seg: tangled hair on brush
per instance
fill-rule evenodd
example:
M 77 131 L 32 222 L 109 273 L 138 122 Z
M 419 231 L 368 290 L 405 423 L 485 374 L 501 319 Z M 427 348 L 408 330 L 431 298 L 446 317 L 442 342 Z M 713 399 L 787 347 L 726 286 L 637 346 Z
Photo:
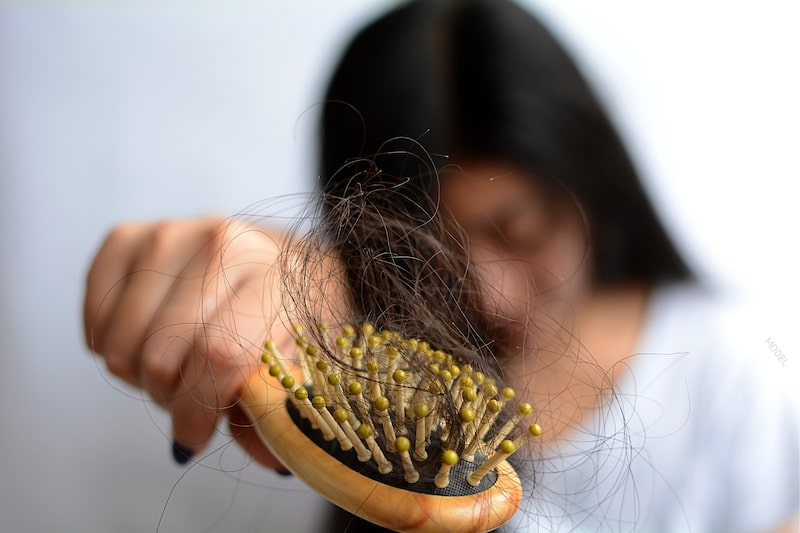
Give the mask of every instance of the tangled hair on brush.
M 417 150 L 388 150 L 389 144 L 376 156 L 351 161 L 339 171 L 338 187 L 327 189 L 297 222 L 308 228 L 282 258 L 284 308 L 292 321 L 297 323 L 298 360 L 306 354 L 362 381 L 365 390 L 376 381 L 344 353 L 352 347 L 367 345 L 373 335 L 388 333 L 386 345 L 401 346 L 403 339 L 417 339 L 449 355 L 456 364 L 472 367 L 501 389 L 507 385 L 518 387 L 517 398 L 501 404 L 499 415 L 492 420 L 483 451 L 495 449 L 498 437 L 520 442 L 527 436 L 521 420 L 532 414 L 552 439 L 558 423 L 571 431 L 569 437 L 586 450 L 564 465 L 548 454 L 538 438 L 510 459 L 524 485 L 525 514 L 556 520 L 565 500 L 591 494 L 592 482 L 575 488 L 576 493 L 560 493 L 558 486 L 548 486 L 546 475 L 573 469 L 589 481 L 602 467 L 594 464 L 593 453 L 606 454 L 610 445 L 624 454 L 611 468 L 614 482 L 603 488 L 599 502 L 587 504 L 585 512 L 601 511 L 604 498 L 627 484 L 626 467 L 630 441 L 624 421 L 620 428 L 609 422 L 610 437 L 604 434 L 607 417 L 621 410 L 611 380 L 613 374 L 596 364 L 565 325 L 568 346 L 536 344 L 509 358 L 497 321 L 496 294 L 471 261 L 468 239 L 438 205 L 436 159 L 417 144 Z M 418 377 L 411 383 L 402 385 L 413 399 L 441 376 L 430 360 L 410 350 L 403 354 L 402 367 Z M 433 432 L 429 449 L 451 450 L 468 457 L 475 439 L 458 431 Z M 544 353 L 551 374 L 557 370 L 565 376 L 563 391 L 529 383 L 536 366 L 526 364 Z M 458 397 L 443 393 L 432 410 L 446 428 L 461 428 Z M 421 480 L 432 479 L 440 465 L 435 451 L 417 466 Z M 385 483 L 414 491 L 402 481 L 403 473 L 396 462 Z M 352 325 L 346 350 L 339 350 L 330 333 L 344 330 Z M 403 158 L 404 176 L 384 171 L 386 159 Z M 599 408 L 596 414 L 580 412 L 591 403 Z M 375 435 L 384 448 L 390 436 Z M 577 411 L 574 421 L 566 411 L 574 406 Z M 370 333 L 358 329 L 359 324 L 369 324 Z M 553 315 L 554 328 L 562 317 Z M 514 429 L 500 437 L 507 426 Z M 373 428 L 380 427 L 373 416 Z
M 448 354 L 460 365 L 468 365 L 499 385 L 505 382 L 491 338 L 491 324 L 476 270 L 470 265 L 467 238 L 440 217 L 437 200 L 418 184 L 417 176 L 391 176 L 381 171 L 381 159 L 401 157 L 414 161 L 419 172 L 436 179 L 434 158 L 422 150 L 417 153 L 404 150 L 397 152 L 383 152 L 374 158 L 354 160 L 339 171 L 350 176 L 338 190 L 321 195 L 311 214 L 312 228 L 290 253 L 284 262 L 287 304 L 290 316 L 301 324 L 304 332 L 320 346 L 326 343 L 316 325 L 322 320 L 339 325 L 369 323 L 377 330 L 388 330 L 406 339 L 419 339 Z M 445 402 L 438 413 L 447 421 L 457 420 L 458 410 L 454 402 Z M 465 444 L 461 435 L 454 431 L 449 437 L 447 448 L 462 450 Z M 429 362 L 409 360 L 405 362 L 417 372 L 430 373 Z

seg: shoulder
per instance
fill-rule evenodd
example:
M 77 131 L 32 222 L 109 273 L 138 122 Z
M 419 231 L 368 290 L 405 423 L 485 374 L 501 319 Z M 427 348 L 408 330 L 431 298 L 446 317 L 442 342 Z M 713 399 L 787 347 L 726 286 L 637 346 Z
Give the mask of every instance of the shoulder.
M 545 450 L 525 518 L 541 524 L 553 522 L 553 530 L 590 531 L 631 529 L 663 532 L 762 531 L 786 521 L 798 510 L 797 419 L 789 391 L 775 380 L 775 359 L 757 350 L 762 339 L 740 340 L 758 335 L 751 328 L 727 326 L 725 304 L 692 286 L 671 286 L 658 288 L 650 299 L 647 319 L 637 352 L 614 368 L 614 393 L 577 430 Z
M 684 383 L 703 404 L 696 406 L 723 409 L 713 414 L 722 420 L 739 419 L 731 409 L 734 398 L 741 402 L 742 414 L 762 409 L 770 403 L 778 402 L 789 410 L 797 409 L 797 396 L 789 383 L 785 359 L 774 357 L 775 342 L 758 330 L 748 313 L 730 302 L 691 285 L 676 285 L 658 288 L 653 294 L 650 302 L 647 321 L 632 366 L 639 383 L 648 378 L 656 385 L 660 380 L 671 387 L 677 382 Z
M 798 499 L 798 401 L 785 378 L 785 370 L 770 351 L 767 342 L 743 313 L 731 313 L 730 305 L 693 286 L 680 285 L 659 288 L 652 296 L 647 327 L 631 366 L 631 380 L 637 399 L 637 416 L 642 419 L 647 439 L 645 447 L 651 455 L 653 465 L 680 497 L 680 504 L 690 523 L 701 524 L 700 530 L 713 529 L 759 530 L 779 524 L 796 512 Z

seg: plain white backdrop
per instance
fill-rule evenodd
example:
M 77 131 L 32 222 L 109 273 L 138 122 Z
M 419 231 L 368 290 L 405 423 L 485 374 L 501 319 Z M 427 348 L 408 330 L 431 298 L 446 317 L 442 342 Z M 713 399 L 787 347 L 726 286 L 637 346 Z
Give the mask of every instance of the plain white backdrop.
M 0 6 L 0 239 L 0 531 L 156 531 L 223 531 L 314 531 L 319 522 L 317 497 L 294 480 L 281 478 L 252 464 L 221 433 L 209 454 L 188 470 L 170 463 L 168 419 L 141 395 L 117 382 L 88 352 L 82 340 L 81 309 L 84 276 L 94 251 L 110 227 L 118 221 L 243 212 L 290 217 L 303 200 L 271 200 L 313 190 L 315 174 L 314 135 L 322 87 L 346 37 L 390 3 L 364 0 L 235 2 L 6 2 Z M 605 100 L 642 169 L 659 210 L 693 267 L 751 317 L 744 322 L 755 358 L 780 366 L 764 341 L 770 337 L 786 355 L 784 374 L 800 367 L 797 259 L 800 106 L 798 11 L 792 3 L 673 2 L 532 0 L 528 1 L 572 49 Z

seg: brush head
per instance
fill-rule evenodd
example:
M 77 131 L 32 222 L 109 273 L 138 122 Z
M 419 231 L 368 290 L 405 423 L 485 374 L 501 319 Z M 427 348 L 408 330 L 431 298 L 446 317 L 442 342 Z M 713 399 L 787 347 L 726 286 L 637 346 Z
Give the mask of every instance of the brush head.
M 345 326 L 334 337 L 326 326 L 318 325 L 310 339 L 297 326 L 295 355 L 287 359 L 270 340 L 265 345 L 262 369 L 251 381 L 243 402 L 265 443 L 292 472 L 333 503 L 376 524 L 399 531 L 488 531 L 501 525 L 513 515 L 521 501 L 521 483 L 506 459 L 527 439 L 542 433 L 537 424 L 517 437 L 519 420 L 530 412 L 529 404 L 513 404 L 514 390 L 500 387 L 483 373 L 422 341 L 365 323 L 357 327 Z

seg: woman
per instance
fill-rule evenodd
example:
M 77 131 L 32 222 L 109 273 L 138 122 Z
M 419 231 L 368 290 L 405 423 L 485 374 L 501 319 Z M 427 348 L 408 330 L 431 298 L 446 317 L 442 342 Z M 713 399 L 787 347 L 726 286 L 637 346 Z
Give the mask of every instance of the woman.
M 386 176 L 410 177 L 421 192 L 405 209 L 432 199 L 445 221 L 466 234 L 471 261 L 480 272 L 503 367 L 528 395 L 548 436 L 539 457 L 520 466 L 529 483 L 529 497 L 511 526 L 546 530 L 771 531 L 789 522 L 797 511 L 797 430 L 779 392 L 715 330 L 714 312 L 657 219 L 626 152 L 605 113 L 567 54 L 538 22 L 515 4 L 498 0 L 422 1 L 406 4 L 362 30 L 352 42 L 336 70 L 327 94 L 322 127 L 322 189 L 335 196 L 352 184 L 352 175 L 338 170 L 357 158 L 375 159 Z M 146 390 L 172 414 L 176 460 L 185 462 L 209 441 L 219 417 L 226 415 L 244 447 L 265 466 L 282 468 L 253 436 L 235 405 L 238 391 L 257 358 L 259 341 L 266 337 L 264 316 L 280 316 L 280 283 L 263 279 L 286 243 L 269 231 L 208 221 L 117 227 L 103 246 L 90 272 L 86 303 L 87 339 L 116 375 Z M 435 176 L 412 155 L 421 144 L 441 164 Z M 759 419 L 758 439 L 741 431 L 741 419 Z M 144 275 L 143 271 L 176 273 L 180 276 Z

